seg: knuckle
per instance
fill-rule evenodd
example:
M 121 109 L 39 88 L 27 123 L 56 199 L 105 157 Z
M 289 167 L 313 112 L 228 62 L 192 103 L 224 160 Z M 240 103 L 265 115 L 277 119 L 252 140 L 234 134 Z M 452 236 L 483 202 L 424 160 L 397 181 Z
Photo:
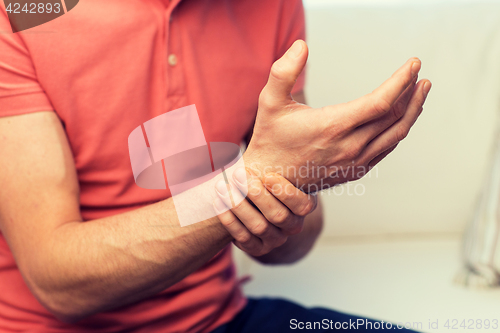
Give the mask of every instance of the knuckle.
M 267 222 L 261 221 L 263 222 L 258 223 L 253 229 L 253 233 L 257 236 L 262 237 L 266 235 L 269 231 L 269 226 Z
M 404 115 L 405 111 L 405 103 L 401 101 L 398 101 L 394 107 L 393 110 L 393 116 L 395 119 L 399 119 Z
M 343 137 L 351 132 L 352 128 L 356 127 L 355 122 L 350 119 L 346 117 L 345 121 L 339 121 L 338 118 L 328 119 L 322 124 L 321 131 L 324 137 L 329 141 L 338 139 L 339 137 Z M 328 107 L 324 107 L 321 109 L 325 109 Z
M 375 98 L 373 103 L 373 107 L 375 111 L 376 115 L 383 115 L 387 113 L 391 110 L 391 105 L 386 101 L 382 98 L 378 97 L 379 98 Z
M 272 98 L 267 90 L 267 89 L 268 88 L 264 87 L 259 96 L 258 102 L 259 106 L 259 107 L 266 108 L 271 108 L 273 104 L 272 103 Z
M 315 203 L 313 201 L 309 200 L 306 203 L 302 204 L 302 205 L 297 211 L 297 215 L 303 217 L 309 214 L 313 211 L 315 207 Z
M 351 160 L 356 157 L 356 153 L 354 149 L 350 148 L 348 149 L 346 149 L 342 152 L 341 157 L 342 160 Z
M 398 126 L 396 132 L 396 138 L 397 142 L 399 142 L 406 138 L 409 133 L 409 128 L 406 126 L 402 124 Z
M 274 213 L 272 218 L 270 222 L 277 225 L 282 224 L 289 218 L 290 214 L 288 210 L 283 208 L 280 208 Z
M 352 160 L 356 159 L 359 155 L 363 147 L 360 143 L 352 143 L 349 145 L 343 150 L 342 155 L 341 155 L 343 160 Z
M 221 223 L 227 228 L 230 228 L 234 226 L 238 222 L 236 218 L 233 216 L 234 217 L 226 218 L 222 218 L 220 219 Z
M 272 66 L 270 71 L 270 75 L 274 78 L 278 80 L 282 80 L 286 78 L 288 72 L 284 66 L 283 66 L 281 61 L 277 60 L 279 61 L 274 62 Z
M 242 232 L 236 237 L 235 238 L 237 241 L 244 245 L 248 245 L 251 242 L 252 238 L 251 234 L 247 232 Z

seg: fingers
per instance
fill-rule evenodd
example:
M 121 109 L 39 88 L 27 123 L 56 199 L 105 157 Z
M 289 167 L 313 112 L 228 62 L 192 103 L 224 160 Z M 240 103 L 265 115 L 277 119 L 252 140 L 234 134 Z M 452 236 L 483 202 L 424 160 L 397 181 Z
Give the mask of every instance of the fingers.
M 227 208 L 223 201 L 219 198 L 216 198 L 214 202 L 214 207 L 218 217 L 221 222 L 229 233 L 235 240 L 235 244 L 242 250 L 249 253 L 254 254 L 260 253 L 264 245 L 262 240 L 252 234 L 230 210 L 225 211 Z
M 413 93 L 416 83 L 417 77 L 415 77 L 411 84 L 407 87 L 403 93 L 393 105 L 390 111 L 385 115 L 377 119 L 375 119 L 357 128 L 355 134 L 356 141 L 368 143 L 374 138 L 385 130 L 402 117 L 405 113 L 410 99 Z
M 371 141 L 360 155 L 359 159 L 362 163 L 371 161 L 384 152 L 397 144 L 406 137 L 415 122 L 421 113 L 427 95 L 431 88 L 431 82 L 427 80 L 421 80 L 416 86 L 407 107 L 407 110 L 401 119 L 396 122 L 382 133 Z
M 307 194 L 301 191 L 286 179 L 278 174 L 267 174 L 262 181 L 264 185 L 269 192 L 287 207 L 294 214 L 300 216 L 305 216 L 311 213 L 316 208 L 317 202 L 317 197 L 314 195 Z
M 270 244 L 275 247 L 281 245 L 286 241 L 286 237 L 280 229 L 268 222 L 264 216 L 242 196 L 239 190 L 235 188 L 231 183 L 229 186 L 231 191 L 227 191 L 227 187 L 224 181 L 219 181 L 216 185 L 216 191 L 218 196 L 227 207 L 231 207 L 231 195 L 234 202 L 239 202 L 231 210 L 232 212 L 238 219 L 248 230 L 252 234 L 263 240 L 265 244 Z M 228 218 L 227 223 L 233 223 Z M 221 219 L 224 226 L 226 225 Z
M 268 191 L 261 181 L 250 171 L 241 168 L 234 171 L 232 179 L 234 183 L 228 185 L 222 180 L 216 183 L 217 198 L 214 202 L 214 208 L 220 221 L 234 239 L 235 245 L 246 252 L 256 256 L 263 255 L 284 244 L 288 236 L 302 232 L 304 217 L 316 207 L 316 197 L 307 195 L 294 187 L 285 179 L 278 175 L 271 175 L 267 177 L 267 184 L 283 202 Z M 288 192 L 280 191 L 289 185 Z M 292 209 L 296 212 L 300 215 L 293 214 Z M 241 193 L 247 193 L 247 198 Z M 234 207 L 233 202 L 238 203 Z M 233 207 L 228 211 L 228 207 Z
M 393 151 L 395 150 L 398 144 L 396 144 L 385 151 L 376 157 L 371 161 L 368 164 L 368 170 L 370 170 L 375 166 L 388 155 Z
M 408 62 L 395 72 L 392 76 L 373 92 L 376 101 L 380 101 L 383 103 L 379 107 L 387 110 L 389 106 L 393 105 L 399 97 L 417 76 L 421 67 L 421 61 L 417 58 L 411 58 Z M 377 106 L 379 104 L 375 102 Z
M 278 108 L 288 104 L 292 99 L 291 92 L 296 80 L 302 71 L 307 61 L 308 51 L 306 43 L 301 40 L 297 40 L 280 59 L 277 60 L 272 66 L 267 84 L 263 89 L 259 98 L 259 109 L 262 108 L 269 110 L 274 108 Z
M 292 213 L 287 206 L 269 192 L 257 176 L 254 175 L 251 171 L 247 171 L 243 168 L 239 168 L 233 174 L 233 178 L 237 187 L 242 191 L 248 188 L 247 197 L 259 210 L 268 222 L 277 227 L 286 235 L 298 234 L 302 229 L 303 223 L 303 218 Z M 305 199 L 307 205 L 307 195 L 301 192 L 302 195 L 300 199 Z M 297 204 L 305 204 L 302 202 L 297 202 Z M 294 196 L 295 192 L 294 192 L 289 196 Z
M 361 98 L 346 104 L 345 110 L 356 110 L 351 115 L 352 125 L 356 127 L 387 114 L 395 103 L 417 76 L 421 66 L 421 61 L 417 58 L 411 58 L 388 79 L 379 87 L 371 93 Z

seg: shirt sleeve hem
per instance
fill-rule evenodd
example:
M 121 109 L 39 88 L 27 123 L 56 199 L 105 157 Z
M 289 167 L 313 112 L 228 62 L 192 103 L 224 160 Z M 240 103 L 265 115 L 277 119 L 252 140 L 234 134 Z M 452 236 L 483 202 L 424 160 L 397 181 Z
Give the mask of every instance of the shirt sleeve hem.
M 50 111 L 54 111 L 54 109 L 44 92 L 43 91 L 20 95 L 15 95 L 0 97 L 0 117 L 11 116 L 32 113 L 37 112 Z

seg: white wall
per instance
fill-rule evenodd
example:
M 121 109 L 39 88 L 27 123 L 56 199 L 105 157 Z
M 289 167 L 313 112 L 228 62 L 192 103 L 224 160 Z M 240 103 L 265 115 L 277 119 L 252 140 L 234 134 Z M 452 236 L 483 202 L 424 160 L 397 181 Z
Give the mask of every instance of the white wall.
M 500 0 L 303 0 L 304 4 L 306 8 L 312 8 L 316 7 L 323 8 L 329 6 L 378 6 L 376 7 L 385 6 L 412 5 L 425 5 L 448 4 L 461 4 L 472 3 L 476 4 L 481 3 L 498 3 Z
M 306 91 L 309 103 L 314 107 L 349 101 L 373 90 L 410 57 L 419 56 L 423 63 L 421 75 L 434 83 L 422 116 L 407 139 L 384 161 L 379 165 L 378 176 L 359 181 L 365 188 L 365 195 L 323 195 L 326 205 L 326 236 L 339 236 L 412 233 L 460 233 L 470 215 L 484 175 L 498 120 L 500 83 L 500 3 L 477 5 L 442 4 L 438 1 L 427 2 L 417 1 L 333 0 L 307 0 L 306 13 L 310 51 Z M 369 6 L 358 6 L 360 2 L 369 3 Z M 358 194 L 363 189 L 358 186 Z

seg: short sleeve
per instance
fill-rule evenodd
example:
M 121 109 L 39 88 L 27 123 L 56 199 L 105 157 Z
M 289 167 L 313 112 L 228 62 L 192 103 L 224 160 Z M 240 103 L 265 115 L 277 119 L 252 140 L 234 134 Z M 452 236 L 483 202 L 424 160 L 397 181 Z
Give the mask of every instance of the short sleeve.
M 278 45 L 275 60 L 279 59 L 297 39 L 305 40 L 306 35 L 305 26 L 305 15 L 302 0 L 282 0 L 281 7 L 282 5 L 278 40 Z M 291 94 L 293 94 L 300 92 L 304 89 L 306 72 L 306 68 L 298 78 Z
M 3 3 L 0 2 L 0 105 L 0 117 L 7 116 L 18 115 L 28 113 L 54 110 L 47 96 L 38 81 L 35 69 L 29 52 L 21 36 L 17 33 L 13 33 Z

